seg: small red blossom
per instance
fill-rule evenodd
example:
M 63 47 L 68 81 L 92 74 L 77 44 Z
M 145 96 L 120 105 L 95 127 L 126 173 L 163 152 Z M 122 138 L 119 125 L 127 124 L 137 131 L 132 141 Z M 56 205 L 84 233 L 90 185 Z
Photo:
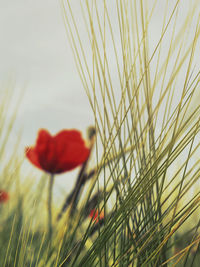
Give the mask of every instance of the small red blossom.
M 3 203 L 8 201 L 9 199 L 9 194 L 6 192 L 2 190 L 0 190 L 0 203 Z
M 63 130 L 54 136 L 52 136 L 46 129 L 41 129 L 38 134 L 37 140 L 35 146 L 26 148 L 26 156 L 32 164 L 41 169 L 49 173 L 54 174 L 59 174 L 64 172 L 69 171 L 84 163 L 87 159 L 90 153 L 90 149 L 86 146 L 85 142 L 82 137 L 80 132 L 76 130 Z
M 93 209 L 92 209 L 89 215 L 89 217 L 93 218 L 93 221 L 97 222 L 96 223 L 100 221 L 98 220 L 102 220 L 104 217 L 104 213 L 102 212 L 99 214 L 97 210 Z

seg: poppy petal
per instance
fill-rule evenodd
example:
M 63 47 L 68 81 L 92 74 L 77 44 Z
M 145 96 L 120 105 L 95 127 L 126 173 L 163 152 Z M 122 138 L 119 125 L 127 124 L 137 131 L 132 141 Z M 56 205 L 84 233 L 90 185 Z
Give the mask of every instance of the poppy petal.
M 78 131 L 73 129 L 74 130 L 63 130 L 56 135 L 55 135 L 54 139 L 57 141 L 58 140 L 60 142 L 67 142 L 69 143 L 73 141 L 77 143 L 84 144 L 84 141 L 82 137 L 81 132 Z
M 3 203 L 9 200 L 9 195 L 6 191 L 0 190 L 0 203 Z
M 52 173 L 56 172 L 55 171 L 56 162 L 55 147 L 53 138 L 47 130 L 43 129 L 41 129 L 38 134 L 38 136 L 36 144 L 36 148 L 38 156 L 38 159 L 41 166 L 45 171 Z
M 28 147 L 26 148 L 25 149 L 25 154 L 26 156 L 32 164 L 41 169 L 42 169 L 42 168 L 39 162 L 37 153 L 34 148 Z
M 68 171 L 73 169 L 81 164 L 86 161 L 89 155 L 90 151 L 86 146 L 84 141 L 82 138 L 81 133 L 75 130 L 66 130 L 64 131 L 63 131 L 55 137 L 56 146 L 56 152 L 57 156 L 59 159 L 57 173 L 63 172 L 64 171 Z
M 93 209 L 92 209 L 89 215 L 89 217 L 93 219 L 93 221 L 97 222 L 95 223 L 99 222 L 99 218 L 100 220 L 104 219 L 104 213 L 102 212 L 99 214 L 97 210 Z

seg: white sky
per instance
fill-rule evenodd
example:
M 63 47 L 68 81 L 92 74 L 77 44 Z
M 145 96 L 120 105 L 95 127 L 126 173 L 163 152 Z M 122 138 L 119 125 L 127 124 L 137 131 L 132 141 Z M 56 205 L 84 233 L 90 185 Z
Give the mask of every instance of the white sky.
M 16 86 L 23 86 L 26 84 L 25 96 L 21 105 L 18 123 L 24 126 L 24 136 L 23 140 L 24 144 L 30 144 L 35 138 L 38 128 L 43 127 L 55 132 L 63 128 L 78 128 L 84 131 L 86 127 L 92 123 L 92 115 L 88 107 L 88 102 L 87 97 L 83 89 L 78 75 L 75 66 L 70 47 L 69 47 L 60 10 L 59 1 L 49 0 L 38 1 L 40 0 L 30 1 L 24 0 L 8 1 L 0 0 L 0 31 L 1 35 L 0 48 L 0 78 L 1 80 L 10 75 L 16 77 Z

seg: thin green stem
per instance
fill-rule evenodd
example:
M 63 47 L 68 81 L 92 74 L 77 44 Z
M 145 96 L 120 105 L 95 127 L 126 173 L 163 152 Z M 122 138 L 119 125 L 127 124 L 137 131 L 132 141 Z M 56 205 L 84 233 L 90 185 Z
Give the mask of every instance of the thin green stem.
M 49 240 L 51 244 L 52 234 L 52 192 L 54 179 L 54 175 L 52 174 L 51 174 L 49 183 L 48 196 L 48 224 L 49 236 Z

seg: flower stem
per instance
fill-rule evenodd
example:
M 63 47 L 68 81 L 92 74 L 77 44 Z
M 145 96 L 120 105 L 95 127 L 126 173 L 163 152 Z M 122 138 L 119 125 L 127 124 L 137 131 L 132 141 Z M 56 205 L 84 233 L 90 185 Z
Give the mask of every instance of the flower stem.
M 51 174 L 49 183 L 48 196 L 48 223 L 49 239 L 49 240 L 51 244 L 52 234 L 52 191 L 54 179 L 54 175 L 52 174 Z

